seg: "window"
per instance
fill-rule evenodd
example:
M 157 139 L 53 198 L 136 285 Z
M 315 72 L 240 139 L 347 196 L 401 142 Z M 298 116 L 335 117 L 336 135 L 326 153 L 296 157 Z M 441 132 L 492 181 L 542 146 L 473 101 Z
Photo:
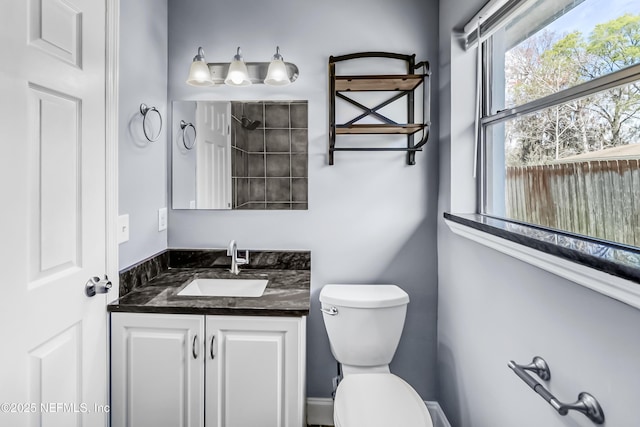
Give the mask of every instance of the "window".
M 640 247 L 640 2 L 627 0 L 539 0 L 507 3 L 512 13 L 492 30 L 492 34 L 483 41 L 483 77 L 481 131 L 481 158 L 480 213 L 633 246 Z

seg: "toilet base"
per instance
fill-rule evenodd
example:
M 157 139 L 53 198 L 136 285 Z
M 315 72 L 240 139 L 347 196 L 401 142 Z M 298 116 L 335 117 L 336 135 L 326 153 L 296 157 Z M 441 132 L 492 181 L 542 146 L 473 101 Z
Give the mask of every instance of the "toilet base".
M 343 376 L 346 376 L 354 374 L 366 374 L 370 373 L 374 374 L 390 374 L 389 365 L 369 366 L 363 367 L 344 364 L 340 364 Z
M 365 373 L 346 375 L 337 388 L 334 405 L 334 422 L 336 427 L 387 427 L 391 426 L 416 427 L 433 427 L 433 422 L 425 404 L 415 390 L 402 379 L 391 373 Z

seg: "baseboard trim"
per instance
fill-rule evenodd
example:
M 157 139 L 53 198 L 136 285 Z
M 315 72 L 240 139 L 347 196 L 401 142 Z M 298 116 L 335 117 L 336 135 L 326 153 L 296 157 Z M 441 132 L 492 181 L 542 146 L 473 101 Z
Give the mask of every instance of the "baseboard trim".
M 307 398 L 307 425 L 333 426 L 333 399 L 329 398 Z M 443 411 L 438 402 L 434 401 L 424 401 L 433 419 L 434 427 L 451 427 Z
M 312 425 L 333 426 L 333 399 L 329 398 L 307 398 L 307 425 Z
M 425 404 L 431 415 L 433 422 L 434 427 L 451 427 L 451 426 L 443 411 L 441 407 L 437 401 L 425 401 Z

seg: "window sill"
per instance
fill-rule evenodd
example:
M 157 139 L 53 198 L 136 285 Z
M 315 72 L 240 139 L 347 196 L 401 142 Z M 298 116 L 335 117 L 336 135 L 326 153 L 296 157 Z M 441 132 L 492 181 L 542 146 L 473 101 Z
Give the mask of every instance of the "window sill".
M 541 229 L 477 214 L 456 214 L 444 213 L 445 222 L 454 233 L 555 274 L 610 297 L 640 309 L 640 251 L 620 246 Z

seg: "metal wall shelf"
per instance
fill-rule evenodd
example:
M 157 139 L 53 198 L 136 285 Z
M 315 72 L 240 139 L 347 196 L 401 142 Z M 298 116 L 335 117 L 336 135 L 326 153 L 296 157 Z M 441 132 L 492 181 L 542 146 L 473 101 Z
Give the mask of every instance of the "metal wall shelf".
M 407 151 L 407 164 L 411 165 L 415 164 L 415 154 L 427 142 L 429 133 L 430 75 L 429 63 L 425 61 L 415 64 L 415 55 L 406 55 L 383 52 L 364 52 L 341 56 L 331 56 L 329 60 L 330 120 L 329 164 L 334 165 L 334 151 Z M 378 75 L 336 75 L 336 63 L 361 58 L 386 58 L 406 61 L 407 74 L 397 75 L 382 74 Z M 407 147 L 336 147 L 336 135 L 372 135 L 374 134 L 400 134 L 407 135 Z M 383 102 L 370 108 L 354 100 L 345 93 L 354 92 L 375 92 L 375 91 L 398 92 Z M 407 104 L 407 123 L 397 123 L 379 112 L 380 109 L 405 97 Z M 344 123 L 336 124 L 336 99 L 341 99 L 362 110 L 363 113 Z M 421 123 L 415 123 L 415 91 L 421 84 L 423 88 L 423 119 Z M 373 117 L 382 123 L 370 124 L 356 123 L 366 117 Z M 422 139 L 415 144 L 414 133 L 422 131 Z M 421 68 L 423 73 L 417 73 Z

